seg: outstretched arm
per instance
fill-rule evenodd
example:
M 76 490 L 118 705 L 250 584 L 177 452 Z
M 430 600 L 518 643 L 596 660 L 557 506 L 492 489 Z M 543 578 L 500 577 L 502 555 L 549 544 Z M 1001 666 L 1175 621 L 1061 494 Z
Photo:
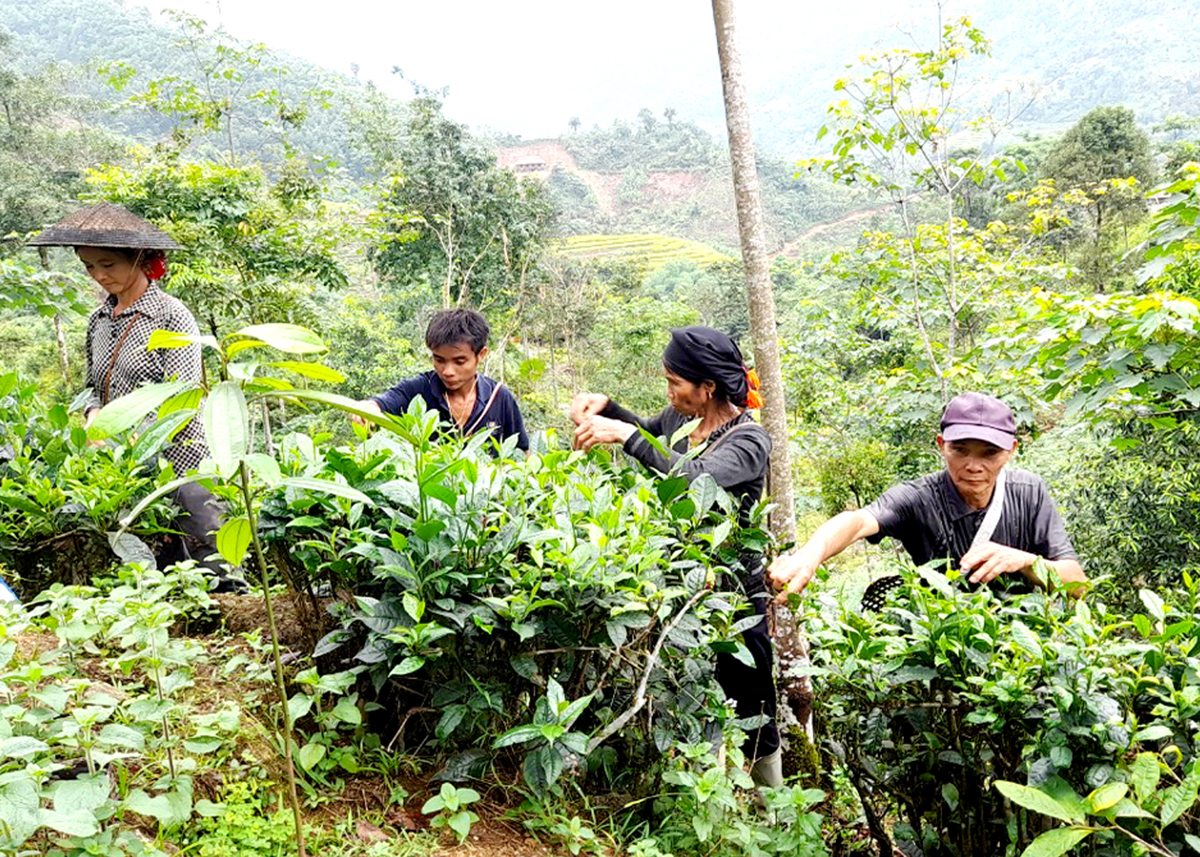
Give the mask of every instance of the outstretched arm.
M 973 584 L 986 584 L 1000 575 L 1008 573 L 1020 574 L 1038 586 L 1045 586 L 1049 582 L 1040 580 L 1034 570 L 1035 561 L 1044 558 L 1032 553 L 989 541 L 972 548 L 961 558 L 960 567 L 965 573 L 970 573 L 969 581 Z M 1053 568 L 1064 583 L 1087 583 L 1087 577 L 1079 562 L 1074 557 L 1055 560 L 1044 559 L 1048 567 Z M 1077 597 L 1084 593 L 1082 587 L 1073 589 L 1071 594 Z
M 802 547 L 790 554 L 778 557 L 771 565 L 768 570 L 771 581 L 779 593 L 775 601 L 782 604 L 786 602 L 788 594 L 802 592 L 823 562 L 836 555 L 852 544 L 877 533 L 880 528 L 878 521 L 871 513 L 864 510 L 842 512 L 822 524 Z

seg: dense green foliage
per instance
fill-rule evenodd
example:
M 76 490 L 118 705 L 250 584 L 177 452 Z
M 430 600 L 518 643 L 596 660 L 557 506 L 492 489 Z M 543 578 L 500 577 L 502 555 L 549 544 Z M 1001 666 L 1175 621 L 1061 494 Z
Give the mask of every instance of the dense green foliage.
M 970 592 L 933 570 L 905 574 L 906 583 L 878 615 L 824 596 L 814 600 L 806 619 L 814 645 L 814 675 L 830 751 L 846 766 L 878 838 L 882 818 L 894 812 L 903 821 L 894 834 L 917 843 L 925 854 L 1002 853 L 1009 842 L 1021 850 L 1045 827 L 1040 814 L 1015 812 L 991 786 L 997 779 L 1018 782 L 1059 797 L 1121 783 L 1136 789 L 1141 809 L 1128 804 L 1115 813 L 1124 828 L 1152 842 L 1180 845 L 1198 829 L 1193 810 L 1200 769 L 1195 753 L 1200 696 L 1195 669 L 1197 589 L 1191 578 L 1165 599 L 1150 589 L 1139 593 L 1145 612 L 1113 614 L 1100 599 L 1073 600 L 1063 594 L 998 597 L 989 590 Z M 1098 834 L 1125 854 L 1137 836 Z M 1162 789 L 1138 781 L 1148 763 Z
M 0 7 L 0 160 L 0 568 L 33 607 L 0 617 L 0 849 L 59 854 L 279 854 L 306 828 L 314 854 L 428 854 L 430 836 L 368 843 L 359 827 L 329 821 L 347 806 L 406 811 L 460 841 L 506 805 L 536 835 L 569 852 L 654 857 L 814 854 L 897 838 L 925 853 L 1057 855 L 1085 840 L 1094 853 L 1176 855 L 1196 846 L 1195 585 L 1200 569 L 1200 232 L 1194 119 L 1168 86 L 1118 104 L 1094 99 L 1160 73 L 1131 61 L 1120 78 L 1062 57 L 1106 43 L 1119 3 L 1100 2 L 1079 29 L 1095 38 L 1042 58 L 1062 86 L 1042 101 L 977 80 L 1053 37 L 1049 26 L 1015 40 L 952 17 L 902 49 L 878 49 L 836 80 L 821 139 L 831 150 L 800 165 L 760 157 L 800 508 L 813 516 L 862 506 L 895 482 L 939 467 L 932 440 L 946 398 L 967 389 L 998 393 L 1017 410 L 1022 464 L 1048 479 L 1093 585 L 1086 599 L 968 593 L 936 573 L 922 572 L 878 615 L 854 610 L 853 594 L 880 551 L 846 553 L 805 611 L 814 649 L 820 780 L 798 778 L 751 801 L 736 723 L 712 678 L 715 652 L 741 654 L 742 601 L 728 590 L 742 548 L 768 548 L 764 534 L 734 524 L 728 498 L 711 484 L 629 470 L 620 457 L 567 451 L 565 410 L 575 392 L 596 390 L 645 415 L 664 406 L 661 350 L 671 327 L 702 322 L 750 338 L 724 148 L 672 109 L 530 145 L 548 160 L 536 176 L 508 169 L 520 140 L 476 137 L 424 89 L 400 105 L 375 88 L 307 67 L 185 16 L 162 28 L 133 6 L 15 2 Z M 19 239 L 85 200 L 126 204 L 180 241 L 163 285 L 197 314 L 206 356 L 203 383 L 151 385 L 111 404 L 89 434 L 72 411 L 92 290 L 68 252 L 36 256 Z M 346 423 L 355 401 L 428 366 L 422 326 L 437 307 L 482 307 L 493 328 L 485 370 L 518 396 L 535 451 L 443 433 L 420 407 L 365 434 Z M 230 626 L 248 602 L 265 609 L 247 638 L 197 637 L 223 621 L 194 570 L 145 570 L 171 515 L 174 478 L 204 480 L 228 505 L 218 549 L 258 587 L 247 601 L 218 601 Z M 213 456 L 197 474 L 158 469 L 158 451 L 184 419 L 204 420 Z M 78 35 L 103 21 L 108 38 L 99 57 Z M 779 136 L 817 123 L 815 109 L 771 129 Z M 1025 134 L 1030 116 L 1055 123 L 1061 138 Z M 1176 22 L 1179 2 L 1129 19 Z M 277 793 L 294 778 L 295 811 L 281 811 Z M 1165 46 L 1193 31 L 1190 20 L 1156 37 Z M 188 339 L 160 335 L 153 348 L 181 347 Z

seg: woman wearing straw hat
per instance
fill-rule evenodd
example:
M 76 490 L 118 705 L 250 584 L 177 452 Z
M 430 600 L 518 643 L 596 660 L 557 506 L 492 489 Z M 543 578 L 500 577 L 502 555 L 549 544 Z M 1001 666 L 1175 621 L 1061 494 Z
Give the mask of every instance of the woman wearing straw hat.
M 157 283 L 166 273 L 165 251 L 180 249 L 170 236 L 120 206 L 102 202 L 73 213 L 47 229 L 29 243 L 35 246 L 73 246 L 88 273 L 108 295 L 88 319 L 86 344 L 88 401 L 85 406 L 85 424 L 90 424 L 103 405 L 146 384 L 175 380 L 200 382 L 202 376 L 200 345 L 194 344 L 181 348 L 146 350 L 151 334 L 158 329 L 192 335 L 200 334 L 195 318 L 183 303 L 162 291 Z M 208 557 L 216 554 L 214 533 L 221 526 L 221 511 L 211 493 L 195 482 L 176 491 L 175 500 L 185 511 L 174 521 L 186 539 L 173 539 L 157 557 L 162 566 L 194 556 L 205 566 L 221 575 L 221 567 Z M 161 453 L 180 475 L 197 468 L 208 455 L 200 421 L 193 418 Z M 221 576 L 223 587 L 234 585 Z

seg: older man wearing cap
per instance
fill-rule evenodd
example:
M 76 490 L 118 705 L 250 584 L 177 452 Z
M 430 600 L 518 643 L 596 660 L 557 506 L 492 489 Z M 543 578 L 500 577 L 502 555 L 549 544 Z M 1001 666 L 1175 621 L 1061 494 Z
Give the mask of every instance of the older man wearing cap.
M 1062 519 L 1043 480 L 1027 471 L 1004 469 L 1017 448 L 1015 419 L 1010 408 L 997 398 L 977 393 L 964 393 L 951 401 L 945 410 L 936 442 L 946 466 L 942 471 L 893 487 L 864 509 L 844 512 L 823 523 L 803 546 L 793 553 L 776 559 L 768 571 L 782 603 L 789 593 L 802 591 L 821 564 L 862 538 L 875 543 L 887 535 L 899 540 L 917 566 L 944 559 L 964 572 L 972 584 L 986 584 L 1003 574 L 1021 576 L 1027 586 L 1044 585 L 1033 568 L 1039 558 L 1055 570 L 1063 583 L 1086 582 L 1086 576 L 1068 539 Z

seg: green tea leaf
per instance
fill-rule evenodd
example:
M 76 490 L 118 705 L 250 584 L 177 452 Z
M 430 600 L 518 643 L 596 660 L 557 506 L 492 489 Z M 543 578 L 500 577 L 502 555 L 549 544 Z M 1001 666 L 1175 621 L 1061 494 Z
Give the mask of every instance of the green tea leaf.
M 125 395 L 114 399 L 101 409 L 89 427 L 89 431 L 101 436 L 106 436 L 131 429 L 139 424 L 150 412 L 155 410 L 167 400 L 193 386 L 187 382 L 165 382 L 142 386 Z
M 321 338 L 306 328 L 297 325 L 284 323 L 272 323 L 247 326 L 237 331 L 235 335 L 256 339 L 280 351 L 295 354 L 318 353 L 328 350 Z
M 203 421 L 206 440 L 213 461 L 221 475 L 231 477 L 248 450 L 249 432 L 249 413 L 243 390 L 238 382 L 224 380 L 213 387 L 205 403 L 203 411 Z
M 217 532 L 216 539 L 216 547 L 221 556 L 235 568 L 242 564 L 252 540 L 252 532 L 250 523 L 246 518 L 240 517 L 226 521 Z
M 1071 807 L 1063 804 L 1041 790 L 1005 781 L 997 781 L 994 786 L 1007 798 L 1022 807 L 1069 823 L 1081 823 L 1085 820 Z
M 318 363 L 308 363 L 293 361 L 279 361 L 263 364 L 269 366 L 283 369 L 308 378 L 333 383 L 340 383 L 345 381 L 345 376 L 336 370 Z
M 1159 761 L 1156 754 L 1148 752 L 1142 752 L 1137 755 L 1131 768 L 1130 781 L 1135 791 L 1138 801 L 1144 803 L 1150 795 L 1154 794 L 1157 788 L 1161 773 Z
M 1094 828 L 1082 827 L 1054 828 L 1042 834 L 1029 845 L 1022 853 L 1022 857 L 1060 857 L 1069 851 L 1094 831 Z

